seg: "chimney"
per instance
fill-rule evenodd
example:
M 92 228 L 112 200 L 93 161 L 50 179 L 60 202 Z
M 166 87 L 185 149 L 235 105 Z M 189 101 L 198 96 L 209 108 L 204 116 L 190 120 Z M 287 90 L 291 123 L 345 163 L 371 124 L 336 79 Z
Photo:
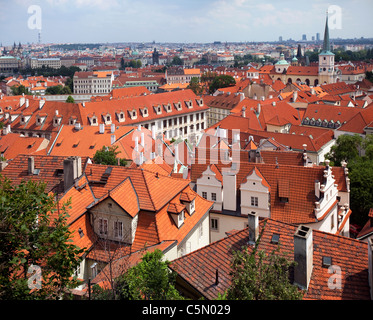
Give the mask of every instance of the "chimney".
M 293 94 L 293 102 L 296 102 L 297 98 L 297 91 L 294 91 Z
M 29 106 L 29 98 L 28 100 L 27 98 L 25 104 L 26 102 L 25 107 L 26 108 L 30 107 Z
M 255 212 L 250 212 L 252 213 L 248 213 L 248 220 L 249 238 L 249 243 L 251 244 L 255 244 L 259 236 L 259 217 L 257 213 Z
M 320 182 L 317 180 L 315 180 L 315 195 L 317 200 L 321 199 L 320 198 Z
M 30 156 L 29 158 L 28 156 L 28 175 L 32 175 L 34 171 L 35 167 L 34 161 L 34 157 Z
M 105 129 L 104 124 L 101 123 L 99 126 L 99 132 L 100 134 L 104 134 Z
M 312 229 L 304 225 L 300 225 L 297 229 L 294 235 L 294 261 L 296 262 L 296 266 L 294 268 L 294 283 L 303 289 L 307 289 L 309 284 L 312 272 L 313 264 L 313 234 Z
M 370 292 L 371 300 L 373 300 L 373 238 L 368 238 L 368 272 L 369 280 Z
M 145 133 L 143 132 L 141 132 L 141 144 L 144 148 L 145 146 Z
M 152 132 L 152 139 L 155 140 L 156 138 L 156 131 L 155 126 L 152 126 L 151 130 Z
M 111 135 L 111 145 L 113 145 L 114 144 L 116 140 L 116 136 L 115 135 Z
M 246 112 L 246 107 L 242 107 L 242 117 L 246 117 L 246 113 L 245 110 Z
M 136 135 L 135 140 L 135 151 L 137 152 L 139 150 L 138 145 L 138 138 Z
M 111 133 L 115 133 L 115 124 L 111 124 Z
M 236 184 L 236 174 L 227 171 L 223 172 L 223 206 L 225 210 L 237 211 L 236 210 L 236 189 L 237 191 Z
M 64 189 L 65 191 L 69 189 L 74 183 L 77 178 L 81 176 L 82 172 L 81 163 L 81 158 L 77 156 L 73 156 L 66 158 L 63 163 L 64 169 Z

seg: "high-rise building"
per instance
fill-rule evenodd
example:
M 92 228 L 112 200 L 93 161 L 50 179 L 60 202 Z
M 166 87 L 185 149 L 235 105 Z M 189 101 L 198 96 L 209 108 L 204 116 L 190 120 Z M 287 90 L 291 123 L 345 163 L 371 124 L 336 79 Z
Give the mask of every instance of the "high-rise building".
M 303 34 L 302 37 L 302 41 L 307 41 L 307 37 L 306 34 Z
M 282 42 L 283 41 L 283 37 L 281 36 L 279 36 L 279 42 Z
M 320 41 L 320 33 L 316 33 L 316 41 Z

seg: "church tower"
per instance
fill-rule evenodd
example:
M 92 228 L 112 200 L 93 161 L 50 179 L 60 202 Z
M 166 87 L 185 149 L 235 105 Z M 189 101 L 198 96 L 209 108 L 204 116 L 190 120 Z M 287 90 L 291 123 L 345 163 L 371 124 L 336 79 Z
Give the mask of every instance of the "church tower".
M 334 54 L 330 50 L 329 30 L 328 27 L 328 13 L 327 11 L 325 30 L 324 34 L 323 47 L 322 51 L 319 54 L 319 84 L 327 84 L 335 82 L 335 77 Z

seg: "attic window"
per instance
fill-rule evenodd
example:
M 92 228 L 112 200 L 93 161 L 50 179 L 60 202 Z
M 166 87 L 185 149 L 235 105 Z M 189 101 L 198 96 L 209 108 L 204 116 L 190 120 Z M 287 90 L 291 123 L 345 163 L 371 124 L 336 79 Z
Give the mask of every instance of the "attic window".
M 78 232 L 80 236 L 81 239 L 84 235 L 84 233 L 82 229 L 80 227 L 78 231 Z
M 323 267 L 327 267 L 327 268 L 331 266 L 332 264 L 332 258 L 329 256 L 324 256 L 322 259 L 322 265 Z
M 64 172 L 64 170 L 62 169 L 56 169 L 56 176 L 63 176 Z
M 276 244 L 278 244 L 279 243 L 280 235 L 275 233 L 272 235 L 271 242 L 271 243 Z

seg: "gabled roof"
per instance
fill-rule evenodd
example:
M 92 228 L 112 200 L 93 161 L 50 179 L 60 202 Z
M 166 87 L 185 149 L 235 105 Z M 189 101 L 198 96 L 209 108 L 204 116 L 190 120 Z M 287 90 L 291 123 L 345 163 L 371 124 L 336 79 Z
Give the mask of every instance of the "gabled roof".
M 28 161 L 29 155 L 20 154 L 11 161 L 9 163 L 2 172 L 3 175 L 12 180 L 13 184 L 19 184 L 23 181 L 33 180 L 34 181 L 43 181 L 46 185 L 46 192 L 55 192 L 60 194 L 64 192 L 63 160 L 67 157 L 61 156 L 33 155 L 35 169 L 37 169 L 35 174 L 28 174 Z M 83 172 L 88 160 L 87 158 L 82 158 L 82 172 Z
M 315 180 L 324 181 L 324 173 L 325 167 L 319 166 L 308 167 L 277 164 L 270 164 L 250 162 L 246 163 L 241 161 L 237 166 L 236 186 L 237 190 L 255 168 L 259 171 L 261 175 L 270 187 L 271 197 L 270 196 L 271 218 L 287 223 L 292 223 L 296 224 L 305 223 L 316 223 L 314 211 L 316 198 L 315 193 Z M 202 175 L 210 164 L 191 164 L 191 181 L 195 183 Z M 335 184 L 340 183 L 337 190 L 346 191 L 345 175 L 342 169 L 333 166 L 332 171 L 335 178 Z M 287 186 L 288 202 L 284 204 L 280 198 L 285 185 Z M 222 172 L 223 168 L 229 168 L 231 164 L 219 164 L 213 164 Z
M 104 126 L 104 133 L 100 133 L 98 126 L 85 126 L 78 130 L 73 126 L 63 126 L 60 131 L 57 138 L 53 141 L 53 145 L 48 149 L 48 154 L 59 156 L 68 156 L 73 155 L 93 158 L 97 150 L 99 150 L 104 146 L 111 146 L 112 142 L 112 136 L 115 136 L 115 142 L 116 142 L 126 135 L 130 135 L 137 128 L 130 126 L 125 126 L 115 127 L 115 131 L 111 133 L 111 126 Z M 118 155 L 119 158 L 132 159 L 132 153 L 128 155 L 122 148 L 119 148 L 120 153 Z M 130 144 L 134 145 L 134 141 Z
M 7 133 L 9 134 L 0 136 L 0 152 L 7 160 L 12 159 L 19 154 L 27 154 L 31 155 L 43 150 L 46 155 L 46 149 L 49 142 L 47 139 L 39 137 L 23 137 L 19 134 L 13 133 Z
M 352 239 L 323 232 L 313 229 L 313 268 L 310 283 L 303 299 L 308 300 L 370 300 L 368 272 L 368 252 L 366 243 Z M 230 266 L 234 251 L 245 250 L 252 252 L 254 246 L 248 245 L 249 230 L 246 228 L 189 254 L 172 261 L 170 268 L 177 272 L 178 276 L 196 291 L 200 296 L 209 300 L 218 298 L 218 294 L 223 294 L 231 285 Z M 264 230 L 257 250 L 265 250 L 267 255 L 279 246 L 280 254 L 290 260 L 294 260 L 294 234 L 297 226 L 283 223 L 272 219 L 266 219 Z M 328 268 L 323 266 L 323 257 L 331 257 L 333 264 L 338 266 L 342 269 L 341 278 L 342 289 L 329 288 L 328 283 L 330 276 Z M 275 244 L 270 241 L 274 232 L 280 236 L 279 243 Z M 218 269 L 219 283 L 215 284 L 216 274 Z M 264 220 L 260 224 L 260 229 L 263 230 Z M 293 281 L 292 275 L 289 281 Z

